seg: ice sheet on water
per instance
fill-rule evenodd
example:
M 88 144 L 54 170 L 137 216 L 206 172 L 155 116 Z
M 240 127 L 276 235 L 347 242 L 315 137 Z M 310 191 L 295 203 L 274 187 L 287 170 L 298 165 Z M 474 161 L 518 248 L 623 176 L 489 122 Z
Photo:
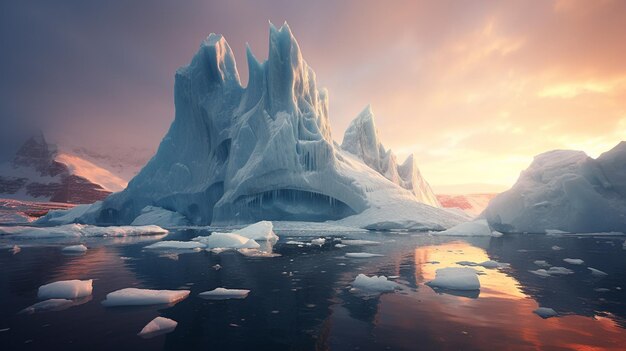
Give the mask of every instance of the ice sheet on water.
M 236 299 L 243 299 L 247 297 L 250 291 L 245 289 L 230 289 L 219 287 L 213 290 L 202 292 L 198 296 L 205 299 L 217 300 Z
M 160 250 L 195 250 L 202 249 L 206 247 L 206 245 L 200 242 L 194 241 L 160 241 L 144 247 L 145 249 Z
M 543 277 L 548 277 L 556 275 L 567 275 L 572 274 L 575 272 L 571 270 L 564 267 L 551 267 L 548 270 L 544 269 L 542 269 L 528 271 L 536 275 Z
M 156 317 L 145 326 L 138 334 L 141 338 L 151 338 L 160 335 L 166 334 L 174 331 L 178 323 L 174 320 L 162 317 Z
M 346 245 L 353 246 L 380 245 L 381 243 L 382 242 L 366 240 L 354 239 L 342 239 L 340 244 Z
M 250 239 L 240 235 L 232 233 L 223 233 L 215 232 L 208 236 L 199 236 L 190 240 L 201 243 L 205 245 L 207 249 L 257 249 L 261 247 L 254 239 Z
M 20 311 L 20 313 L 30 314 L 34 313 L 54 311 L 58 311 L 66 309 L 74 305 L 74 301 L 67 299 L 54 298 L 56 299 L 48 299 L 34 304 Z
M 345 257 L 352 258 L 366 258 L 381 257 L 385 255 L 371 253 L 361 252 L 356 252 L 354 253 L 347 253 L 346 252 Z
M 601 277 L 609 275 L 605 272 L 591 267 L 587 267 L 591 272 L 592 275 L 597 277 Z
M 81 244 L 77 245 L 73 245 L 65 247 L 62 250 L 62 252 L 67 253 L 85 253 L 88 249 L 85 245 Z
M 391 292 L 396 290 L 400 288 L 399 284 L 388 280 L 386 276 L 373 276 L 369 277 L 363 274 L 359 274 L 355 279 L 352 284 L 353 291 L 367 294 L 368 293 L 374 293 Z
M 564 261 L 564 262 L 575 265 L 580 265 L 584 263 L 585 262 L 581 259 L 570 258 L 566 258 L 562 260 Z
M 75 299 L 91 295 L 93 289 L 92 284 L 93 280 L 89 279 L 90 280 L 69 280 L 53 282 L 39 287 L 38 292 L 38 299 Z
M 167 234 L 168 231 L 158 226 L 153 225 L 141 226 L 115 226 L 101 227 L 89 225 L 73 224 L 68 224 L 55 227 L 38 227 L 24 226 L 0 227 L 0 235 L 14 235 L 22 239 L 38 239 L 61 238 L 94 237 L 122 237 L 129 236 L 152 235 Z
M 477 275 L 477 271 L 471 268 L 461 267 L 447 267 L 445 268 L 437 269 L 435 279 L 427 283 L 426 284 L 432 287 L 454 290 L 480 290 L 480 282 Z
M 146 305 L 169 304 L 174 304 L 179 302 L 188 297 L 190 292 L 187 290 L 157 290 L 133 288 L 125 288 L 107 294 L 106 299 L 102 303 L 106 307 L 121 306 Z

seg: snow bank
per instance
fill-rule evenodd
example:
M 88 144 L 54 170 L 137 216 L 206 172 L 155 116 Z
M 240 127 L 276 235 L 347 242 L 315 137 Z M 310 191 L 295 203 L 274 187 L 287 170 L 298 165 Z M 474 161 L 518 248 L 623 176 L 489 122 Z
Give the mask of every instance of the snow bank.
M 492 236 L 492 232 L 486 220 L 480 219 L 469 222 L 461 223 L 447 230 L 439 232 L 432 233 L 436 235 L 459 236 Z
M 437 269 L 435 279 L 427 283 L 426 284 L 432 287 L 454 290 L 480 290 L 480 282 L 477 275 L 477 271 L 471 268 L 457 267 L 446 267 L 448 268 Z
M 88 249 L 85 245 L 79 244 L 81 245 L 73 245 L 65 247 L 62 250 L 62 252 L 67 253 L 85 253 Z
M 353 289 L 357 289 L 358 291 L 365 292 L 379 293 L 384 292 L 391 292 L 401 287 L 397 283 L 390 281 L 384 276 L 373 276 L 369 277 L 363 274 L 359 274 L 355 279 L 352 284 Z
M 74 299 L 91 295 L 93 289 L 92 284 L 93 280 L 70 280 L 53 282 L 39 287 L 38 292 L 38 299 Z
M 575 265 L 580 265 L 584 263 L 585 262 L 581 259 L 566 258 L 562 260 L 565 261 L 567 263 Z
M 551 308 L 541 307 L 533 311 L 536 314 L 545 319 L 548 318 L 557 316 L 558 314 L 556 311 Z
M 157 206 L 146 206 L 141 211 L 140 215 L 138 216 L 132 221 L 131 226 L 156 225 L 162 227 L 166 227 L 185 226 L 190 224 L 185 217 L 177 212 L 170 211 Z
M 132 288 L 125 288 L 107 294 L 106 299 L 102 303 L 103 305 L 108 307 L 119 306 L 134 306 L 145 305 L 168 304 L 175 304 L 187 298 L 190 292 L 187 290 L 156 290 Z
M 179 250 L 193 250 L 202 249 L 206 247 L 206 245 L 202 243 L 195 241 L 160 241 L 147 246 L 143 248 L 148 249 L 163 249 L 168 250 L 166 249 Z
M 42 301 L 34 304 L 20 311 L 20 313 L 24 313 L 29 314 L 43 312 L 55 311 L 59 311 L 73 306 L 74 302 L 72 300 L 64 299 L 47 299 L 49 300 Z
M 377 257 L 381 257 L 384 255 L 371 253 L 360 252 L 358 253 L 347 253 L 346 252 L 345 257 L 352 258 L 368 258 Z
M 280 238 L 273 232 L 273 226 L 272 222 L 268 221 L 261 221 L 241 229 L 234 231 L 234 234 L 257 241 L 276 241 Z
M 174 331 L 178 323 L 174 320 L 162 317 L 156 317 L 145 326 L 137 335 L 143 338 L 151 338 L 160 335 L 166 334 Z
M 199 236 L 190 240 L 196 241 L 205 245 L 209 249 L 257 249 L 261 247 L 256 241 L 237 234 L 231 233 L 220 233 L 216 232 L 208 236 Z
M 198 296 L 202 298 L 214 300 L 237 299 L 243 299 L 247 297 L 250 291 L 251 290 L 239 289 L 228 289 L 220 287 L 210 291 L 206 291 L 199 294 Z

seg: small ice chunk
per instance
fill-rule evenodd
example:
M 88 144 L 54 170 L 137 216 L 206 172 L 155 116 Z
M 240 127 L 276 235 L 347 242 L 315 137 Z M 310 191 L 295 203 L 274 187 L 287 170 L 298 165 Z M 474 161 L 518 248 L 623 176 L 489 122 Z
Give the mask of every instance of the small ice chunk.
M 39 287 L 38 292 L 38 299 L 74 299 L 91 295 L 93 289 L 92 284 L 93 280 L 89 279 L 90 280 L 70 280 L 53 282 Z
M 243 299 L 247 297 L 250 291 L 251 290 L 239 289 L 228 289 L 219 287 L 213 290 L 200 293 L 198 296 L 202 298 L 214 300 L 239 299 Z
M 492 231 L 491 236 L 494 237 L 502 237 L 503 235 L 504 234 L 498 231 Z
M 206 245 L 200 242 L 194 241 L 160 241 L 147 246 L 146 245 L 145 249 L 156 249 L 154 250 L 163 249 L 186 250 L 204 249 Z
M 539 269 L 534 271 L 531 270 L 530 272 L 537 275 L 544 277 L 548 277 L 554 275 L 564 275 L 571 274 L 575 273 L 571 270 L 563 267 L 551 267 L 547 270 L 543 269 Z
M 216 264 L 211 267 L 215 270 L 216 270 L 216 271 L 221 269 L 223 267 L 219 264 Z
M 254 239 L 250 239 L 237 234 L 231 233 L 221 233 L 215 232 L 208 236 L 199 236 L 192 239 L 192 241 L 196 241 L 201 243 L 205 245 L 209 249 L 241 249 L 245 248 L 256 249 L 260 248 L 260 246 Z
M 478 264 L 474 262 L 470 261 L 460 261 L 456 262 L 456 264 L 464 266 L 477 266 Z
M 568 232 L 556 229 L 546 229 L 545 232 L 548 235 L 555 235 L 568 234 Z
M 25 313 L 29 314 L 41 312 L 55 311 L 59 311 L 70 307 L 73 305 L 73 301 L 68 299 L 47 299 L 49 300 L 42 301 L 34 304 L 20 311 L 20 313 Z
M 65 247 L 62 250 L 62 252 L 67 253 L 83 253 L 87 251 L 88 250 L 86 246 L 82 244 L 78 245 L 73 245 Z
M 346 252 L 345 257 L 352 258 L 364 258 L 381 257 L 385 255 L 378 254 L 361 252 L 356 252 L 358 253 L 347 253 Z
M 447 267 L 436 270 L 436 278 L 426 284 L 432 287 L 436 287 L 453 290 L 480 290 L 480 282 L 477 275 L 477 271 L 471 268 L 461 267 Z
M 491 236 L 492 232 L 486 220 L 484 219 L 479 219 L 473 221 L 461 223 L 451 228 L 444 231 L 438 232 L 432 233 L 436 235 L 451 236 Z
M 174 304 L 188 297 L 190 292 L 187 290 L 156 290 L 132 288 L 125 288 L 107 294 L 106 299 L 101 303 L 105 306 L 111 307 L 116 306 L 131 306 L 165 304 Z
M 541 267 L 550 267 L 550 263 L 549 265 L 545 260 L 536 260 L 535 259 L 534 264 Z
M 542 318 L 544 318 L 544 319 L 557 316 L 558 314 L 556 311 L 551 308 L 544 307 L 540 307 L 533 311 L 533 312 L 538 315 Z
M 369 277 L 363 274 L 359 274 L 356 278 L 352 284 L 352 288 L 365 292 L 372 292 L 376 293 L 385 292 L 390 292 L 395 290 L 399 288 L 399 285 L 397 283 L 387 280 L 387 277 L 383 276 L 375 276 Z
M 592 275 L 595 276 L 600 277 L 609 275 L 607 273 L 597 269 L 591 267 L 587 267 L 591 272 Z
M 496 261 L 490 260 L 488 260 L 478 264 L 480 266 L 490 269 L 491 269 L 510 266 L 506 263 L 501 263 Z
M 611 290 L 607 288 L 597 288 L 595 289 L 594 290 L 594 291 L 599 292 L 608 292 Z
M 235 234 L 257 241 L 276 241 L 280 238 L 273 232 L 273 226 L 272 222 L 268 221 L 261 221 L 241 229 L 234 232 Z
M 11 249 L 12 254 L 14 255 L 20 252 L 21 250 L 21 248 L 17 245 L 13 245 L 13 247 Z
M 563 248 L 556 245 L 555 245 L 550 248 L 555 251 L 563 250 Z
M 295 241 L 292 240 L 288 241 L 284 244 L 291 245 L 298 245 L 302 246 L 307 245 L 307 243 L 300 241 Z
M 336 248 L 342 248 L 347 246 L 347 245 L 339 243 L 334 245 Z
M 342 244 L 347 245 L 377 245 L 381 244 L 380 242 L 367 240 L 351 239 L 342 239 L 341 242 Z
M 320 246 L 324 245 L 326 241 L 325 238 L 319 238 L 311 240 L 311 244 Z
M 160 335 L 166 334 L 174 331 L 178 323 L 174 320 L 162 317 L 156 317 L 145 326 L 138 334 L 140 336 L 143 338 L 151 338 Z
M 562 260 L 565 261 L 567 263 L 575 265 L 580 265 L 584 263 L 585 262 L 581 259 L 566 258 Z

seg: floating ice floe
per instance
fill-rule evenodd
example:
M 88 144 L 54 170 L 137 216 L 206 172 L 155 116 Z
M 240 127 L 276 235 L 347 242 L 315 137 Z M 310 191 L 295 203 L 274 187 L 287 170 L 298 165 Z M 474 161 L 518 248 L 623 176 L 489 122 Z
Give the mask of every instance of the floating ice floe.
M 555 245 L 550 248 L 555 251 L 563 250 L 563 248 L 556 245 Z
M 106 299 L 102 303 L 103 305 L 108 307 L 119 306 L 133 306 L 146 305 L 169 304 L 174 304 L 179 302 L 188 297 L 190 292 L 187 290 L 156 290 L 132 288 L 125 288 L 107 294 Z
M 145 249 L 164 250 L 199 250 L 203 249 L 207 246 L 201 242 L 193 241 L 160 241 L 147 246 L 146 245 Z
M 492 232 L 486 220 L 482 219 L 478 219 L 470 222 L 461 223 L 449 229 L 439 232 L 433 232 L 434 235 L 451 236 L 492 236 Z
M 549 265 L 545 260 L 536 260 L 535 259 L 534 264 L 541 267 L 550 267 L 550 263 Z
M 564 261 L 564 262 L 575 265 L 580 265 L 584 263 L 585 262 L 581 259 L 566 258 L 562 260 Z
M 501 263 L 496 261 L 490 260 L 485 261 L 480 263 L 476 263 L 471 261 L 460 261 L 456 262 L 456 264 L 464 266 L 482 266 L 482 267 L 491 269 L 504 267 L 508 267 L 510 265 L 507 263 Z
M 342 248 L 347 246 L 347 245 L 339 243 L 337 244 L 335 244 L 334 247 L 338 248 Z
M 568 234 L 568 232 L 556 229 L 546 229 L 545 232 L 547 235 L 551 235 L 558 236 L 564 234 Z
M 605 272 L 591 267 L 587 267 L 591 272 L 592 275 L 599 277 L 607 276 L 608 274 Z
M 459 267 L 447 267 L 445 268 L 437 269 L 435 279 L 427 283 L 426 284 L 432 287 L 454 290 L 480 290 L 480 282 L 477 275 L 477 271 L 471 268 Z
M 385 255 L 370 253 L 361 252 L 357 252 L 355 253 L 347 253 L 346 252 L 345 257 L 352 258 L 364 258 L 381 257 Z
M 133 220 L 131 224 L 132 226 L 153 225 L 157 225 L 163 227 L 167 227 L 184 226 L 190 224 L 184 216 L 177 212 L 167 210 L 160 207 L 150 206 L 146 206 L 141 211 L 140 215 Z
M 325 244 L 326 240 L 325 238 L 317 238 L 312 240 L 311 239 L 311 244 L 321 246 Z
M 30 314 L 34 313 L 54 311 L 58 311 L 66 309 L 72 306 L 74 303 L 72 300 L 55 298 L 56 299 L 50 299 L 36 303 L 20 311 L 20 313 Z
M 273 232 L 273 226 L 272 222 L 268 221 L 261 221 L 238 230 L 234 231 L 234 233 L 243 237 L 257 241 L 276 241 L 280 238 Z
M 502 237 L 503 235 L 504 234 L 498 231 L 492 231 L 491 236 L 494 237 Z
M 151 338 L 160 335 L 166 334 L 174 331 L 178 323 L 174 320 L 162 317 L 156 317 L 145 326 L 138 334 L 141 338 Z
M 550 267 L 548 270 L 544 269 L 542 269 L 528 271 L 536 275 L 544 277 L 548 277 L 556 275 L 566 275 L 575 273 L 571 270 L 563 267 Z
M 202 298 L 214 300 L 239 299 L 243 299 L 247 297 L 250 291 L 251 290 L 239 289 L 229 289 L 220 287 L 210 291 L 206 291 L 199 294 L 198 296 Z
M 221 233 L 215 232 L 208 236 L 199 236 L 190 240 L 201 243 L 205 245 L 207 249 L 257 249 L 261 247 L 254 239 L 250 239 L 240 235 L 232 233 Z
M 167 234 L 168 231 L 158 226 L 153 225 L 141 226 L 117 226 L 101 227 L 89 225 L 73 224 L 68 224 L 55 227 L 34 227 L 24 226 L 0 227 L 0 235 L 16 235 L 20 238 L 35 239 L 62 238 L 91 237 L 118 237 L 131 236 L 148 235 Z
M 542 318 L 544 318 L 544 319 L 557 316 L 558 314 L 554 309 L 545 307 L 540 307 L 533 311 L 533 312 L 538 315 Z
M 70 280 L 53 282 L 39 287 L 38 292 L 38 299 L 75 299 L 91 295 L 93 289 L 92 284 L 93 280 L 89 279 L 90 280 Z
M 352 239 L 342 239 L 340 244 L 346 245 L 350 245 L 354 246 L 359 245 L 363 246 L 368 245 L 377 245 L 381 244 L 381 242 L 375 241 L 366 240 Z
M 73 245 L 65 247 L 62 250 L 62 252 L 67 253 L 85 253 L 88 249 L 85 245 L 81 244 L 79 245 Z
M 400 288 L 399 284 L 388 280 L 386 276 L 373 276 L 369 277 L 363 274 L 359 274 L 355 279 L 352 284 L 353 291 L 356 291 L 364 293 L 374 293 L 391 292 L 396 290 Z
M 12 245 L 14 246 L 10 249 L 13 255 L 17 254 L 17 253 L 21 252 L 21 248 L 17 245 Z

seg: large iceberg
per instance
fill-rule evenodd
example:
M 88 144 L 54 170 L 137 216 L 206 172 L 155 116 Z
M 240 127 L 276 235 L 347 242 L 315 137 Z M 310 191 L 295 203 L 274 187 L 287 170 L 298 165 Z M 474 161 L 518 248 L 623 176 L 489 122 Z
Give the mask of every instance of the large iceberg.
M 622 142 L 611 150 L 602 154 L 596 159 L 591 158 L 581 151 L 556 150 L 537 155 L 529 168 L 522 172 L 516 184 L 509 190 L 495 197 L 481 216 L 487 219 L 493 229 L 503 232 L 518 232 L 541 233 L 554 229 L 575 233 L 602 232 L 626 232 L 626 142 Z
M 333 141 L 328 114 L 328 93 L 317 88 L 315 74 L 302 57 L 299 46 L 286 23 L 279 30 L 270 24 L 268 60 L 260 63 L 247 48 L 249 79 L 247 87 L 242 87 L 232 50 L 221 35 L 212 34 L 204 41 L 189 65 L 178 70 L 175 79 L 175 118 L 156 154 L 122 192 L 113 194 L 96 207 L 73 220 L 78 223 L 92 223 L 110 225 L 130 224 L 140 216 L 140 223 L 145 223 L 142 211 L 149 205 L 182 215 L 192 225 L 228 225 L 268 220 L 299 221 L 322 221 L 352 218 L 346 225 L 379 229 L 407 228 L 441 230 L 459 223 L 464 218 L 432 206 L 438 204 L 426 182 L 422 179 L 412 158 L 399 166 L 391 164 L 392 176 L 365 164 L 366 155 L 346 151 Z

